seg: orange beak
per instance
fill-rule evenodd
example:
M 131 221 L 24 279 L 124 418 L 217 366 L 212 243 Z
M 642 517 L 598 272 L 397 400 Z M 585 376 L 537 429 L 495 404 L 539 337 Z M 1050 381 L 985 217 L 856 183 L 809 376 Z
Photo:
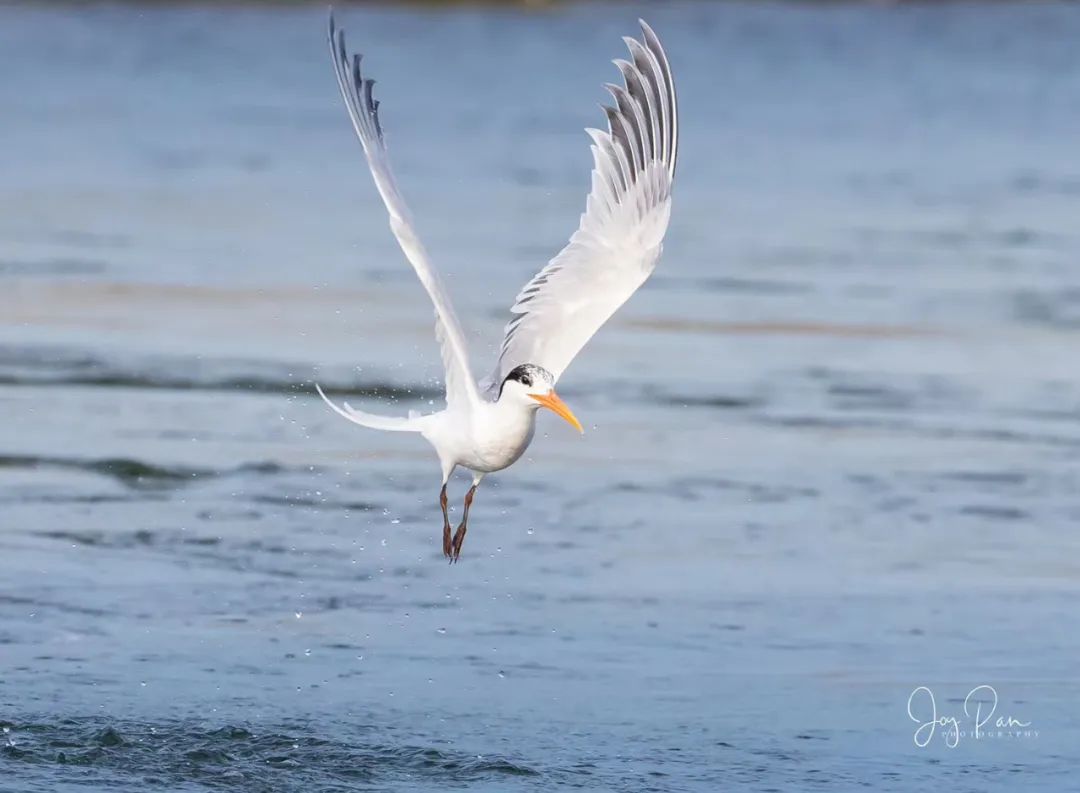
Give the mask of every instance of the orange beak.
M 545 396 L 529 394 L 529 396 L 543 406 L 551 410 L 577 429 L 580 433 L 584 434 L 584 429 L 580 422 L 570 409 L 561 399 L 553 389 Z

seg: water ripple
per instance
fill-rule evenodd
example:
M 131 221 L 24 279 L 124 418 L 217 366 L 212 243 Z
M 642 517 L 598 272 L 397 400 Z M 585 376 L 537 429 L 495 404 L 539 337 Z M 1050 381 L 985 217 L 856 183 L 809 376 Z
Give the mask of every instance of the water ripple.
M 227 789 L 271 791 L 295 790 L 302 784 L 318 784 L 321 791 L 341 785 L 409 780 L 435 786 L 541 775 L 536 769 L 500 755 L 481 756 L 429 746 L 394 746 L 375 740 L 328 740 L 317 735 L 308 727 L 271 727 L 264 730 L 234 724 L 212 728 L 182 723 L 119 722 L 102 725 L 93 719 L 69 718 L 53 722 L 0 723 L 6 739 L 0 753 L 11 765 L 26 764 L 55 767 L 55 781 L 70 779 L 70 765 L 84 768 L 83 781 L 106 785 L 112 790 L 140 790 L 140 784 L 120 780 L 154 780 L 152 787 L 200 782 Z M 363 729 L 364 739 L 375 732 Z

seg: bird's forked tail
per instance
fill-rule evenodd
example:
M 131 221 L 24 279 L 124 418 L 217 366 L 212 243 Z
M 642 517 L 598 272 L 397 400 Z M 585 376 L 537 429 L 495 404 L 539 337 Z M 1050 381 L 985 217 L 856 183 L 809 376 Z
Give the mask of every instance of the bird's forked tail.
M 327 405 L 345 419 L 362 426 L 385 431 L 402 431 L 421 432 L 420 416 L 412 414 L 408 417 L 391 417 L 367 413 L 354 409 L 345 401 L 342 406 L 338 406 L 327 397 L 318 384 L 315 385 L 317 391 Z

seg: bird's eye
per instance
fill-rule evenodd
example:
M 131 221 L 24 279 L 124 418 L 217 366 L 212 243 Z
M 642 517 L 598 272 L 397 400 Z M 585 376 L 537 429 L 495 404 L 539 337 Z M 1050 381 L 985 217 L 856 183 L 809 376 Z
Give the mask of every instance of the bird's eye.
M 528 387 L 532 387 L 532 380 L 530 376 L 527 375 L 522 377 L 521 381 L 524 386 Z

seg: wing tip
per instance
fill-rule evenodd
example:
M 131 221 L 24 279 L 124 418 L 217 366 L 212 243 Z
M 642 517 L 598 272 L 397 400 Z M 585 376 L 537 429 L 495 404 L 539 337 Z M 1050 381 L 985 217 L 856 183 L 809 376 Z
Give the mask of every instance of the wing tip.
M 660 43 L 659 37 L 652 28 L 643 18 L 639 18 L 638 22 L 647 45 L 654 47 L 661 53 L 663 53 L 663 49 Z
M 328 34 L 328 38 L 332 50 L 336 50 L 339 47 L 344 48 L 344 30 L 337 27 L 332 6 L 328 6 L 327 30 Z

